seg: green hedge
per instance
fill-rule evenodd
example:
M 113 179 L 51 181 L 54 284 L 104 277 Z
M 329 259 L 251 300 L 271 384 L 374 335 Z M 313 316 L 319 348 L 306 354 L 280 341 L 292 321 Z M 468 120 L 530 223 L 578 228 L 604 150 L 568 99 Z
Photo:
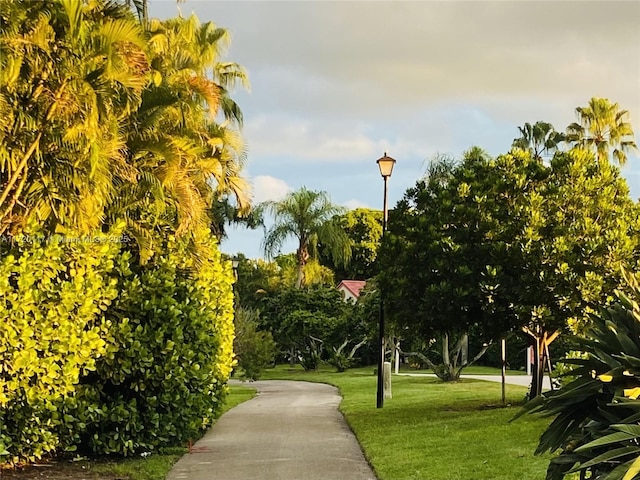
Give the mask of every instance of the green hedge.
M 0 325 L 0 450 L 5 462 L 30 461 L 65 450 L 99 454 L 111 453 L 126 454 L 167 445 L 179 445 L 199 437 L 210 424 L 226 393 L 226 386 L 233 364 L 233 301 L 231 268 L 221 257 L 214 240 L 210 240 L 206 260 L 196 266 L 184 247 L 169 238 L 153 262 L 143 266 L 131 263 L 129 254 L 116 242 L 46 242 L 25 240 L 5 249 L 0 266 L 0 314 L 4 320 Z
M 69 231 L 47 237 L 31 229 L 31 233 L 3 241 L 0 245 L 0 379 L 0 450 L 5 461 L 34 460 L 47 453 L 62 449 L 73 449 L 72 439 L 64 435 L 67 419 L 61 406 L 74 395 L 80 377 L 96 369 L 96 359 L 106 353 L 110 326 L 103 315 L 118 294 L 115 273 L 120 246 L 109 238 L 117 238 L 117 232 L 112 236 L 81 237 Z
M 96 371 L 82 380 L 82 397 L 101 414 L 100 422 L 91 422 L 82 437 L 81 444 L 100 454 L 111 453 L 127 454 L 141 450 L 151 450 L 160 446 L 185 444 L 190 439 L 196 440 L 211 423 L 226 394 L 226 384 L 231 372 L 233 356 L 233 302 L 231 269 L 221 259 L 217 248 L 213 245 L 205 263 L 197 269 L 182 247 L 171 241 L 165 245 L 165 254 L 157 256 L 153 264 L 136 268 L 122 280 L 119 296 L 108 311 L 115 342 L 109 346 L 108 353 L 98 362 Z

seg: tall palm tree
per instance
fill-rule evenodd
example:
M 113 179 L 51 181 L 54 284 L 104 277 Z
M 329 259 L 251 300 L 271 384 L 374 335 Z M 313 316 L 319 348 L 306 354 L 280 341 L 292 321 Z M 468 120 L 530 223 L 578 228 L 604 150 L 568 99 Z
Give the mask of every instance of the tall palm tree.
M 530 152 L 533 158 L 542 162 L 543 154 L 547 153 L 551 153 L 557 149 L 560 143 L 565 142 L 565 135 L 555 130 L 552 124 L 545 122 L 539 121 L 532 125 L 527 122 L 522 127 L 518 127 L 521 136 L 513 140 L 512 146 Z
M 584 148 L 594 151 L 599 161 L 604 161 L 610 159 L 610 150 L 613 149 L 612 156 L 621 167 L 627 160 L 627 152 L 632 149 L 638 150 L 634 138 L 634 134 L 631 124 L 627 121 L 628 110 L 620 110 L 618 103 L 611 103 L 608 99 L 592 97 L 587 106 L 575 108 L 579 118 L 579 123 L 572 123 L 567 128 L 567 141 Z
M 266 231 L 263 245 L 266 256 L 272 258 L 277 255 L 284 242 L 291 237 L 297 239 L 298 245 L 296 252 L 297 268 L 296 288 L 301 288 L 304 282 L 304 269 L 307 262 L 310 258 L 317 258 L 319 243 L 328 248 L 335 262 L 349 262 L 351 251 L 349 238 L 337 222 L 332 221 L 334 216 L 344 213 L 345 209 L 331 203 L 327 192 L 313 191 L 303 188 L 290 193 L 280 201 L 263 202 L 260 207 L 272 215 L 275 223 Z
M 0 153 L 0 232 L 20 230 L 26 221 L 32 219 L 50 228 L 60 223 L 86 231 L 99 225 L 102 220 L 102 210 L 113 192 L 112 183 L 117 177 L 131 175 L 123 152 L 124 141 L 119 123 L 138 107 L 149 68 L 144 51 L 146 44 L 140 27 L 129 10 L 102 0 L 88 3 L 71 0 L 13 1 L 1 0 L 0 5 Z
M 128 133 L 127 146 L 129 161 L 138 170 L 138 182 L 123 183 L 109 210 L 111 219 L 124 216 L 128 223 L 128 230 L 137 240 L 143 259 L 153 251 L 153 232 L 167 230 L 188 239 L 196 238 L 191 234 L 199 228 L 209 226 L 212 217 L 219 212 L 219 203 L 233 199 L 240 214 L 249 212 L 250 187 L 242 174 L 246 154 L 241 133 L 242 113 L 228 93 L 235 85 L 248 86 L 246 74 L 238 64 L 219 61 L 229 38 L 228 32 L 210 22 L 201 25 L 195 17 L 148 21 L 150 75 L 152 79 L 143 93 L 141 107 L 129 118 L 125 129 Z

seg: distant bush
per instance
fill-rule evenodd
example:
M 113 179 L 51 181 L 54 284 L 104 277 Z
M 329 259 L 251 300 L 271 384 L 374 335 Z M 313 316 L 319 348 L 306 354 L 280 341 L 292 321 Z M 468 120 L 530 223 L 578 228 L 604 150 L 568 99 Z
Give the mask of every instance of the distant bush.
M 236 357 L 237 365 L 240 370 L 240 376 L 250 380 L 256 380 L 260 377 L 263 370 L 268 366 L 274 363 L 275 357 L 277 353 L 277 347 L 270 332 L 262 331 L 259 330 L 259 313 L 255 310 L 238 308 L 235 313 L 235 329 L 234 350 Z

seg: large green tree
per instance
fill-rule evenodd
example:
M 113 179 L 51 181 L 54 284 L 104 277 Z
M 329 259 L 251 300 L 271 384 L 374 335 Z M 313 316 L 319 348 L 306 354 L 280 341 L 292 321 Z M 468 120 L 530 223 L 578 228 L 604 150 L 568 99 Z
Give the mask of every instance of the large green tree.
M 638 206 L 630 199 L 628 187 L 617 169 L 608 162 L 597 162 L 593 153 L 579 148 L 556 154 L 551 162 L 546 180 L 529 199 L 527 209 L 530 219 L 530 224 L 519 241 L 526 262 L 516 291 L 523 316 L 528 309 L 532 314 L 525 326 L 541 353 L 534 367 L 534 373 L 542 369 L 545 350 L 557 332 L 567 331 L 580 332 L 589 323 L 588 316 L 595 306 L 605 305 L 612 300 L 614 289 L 622 283 L 621 267 L 633 268 L 637 261 Z M 539 393 L 543 381 L 539 374 L 531 394 Z
M 467 151 L 462 162 L 457 165 L 449 159 L 441 158 L 431 165 L 425 178 L 409 189 L 394 211 L 381 253 L 380 281 L 390 317 L 397 333 L 408 328 L 421 336 L 427 345 L 432 338 L 440 341 L 442 362 L 437 368 L 443 379 L 455 380 L 472 359 L 468 353 L 468 337 L 470 330 L 480 326 L 486 343 L 515 324 L 515 313 L 502 293 L 512 285 L 516 276 L 514 270 L 521 262 L 508 248 L 513 232 L 518 229 L 522 219 L 510 206 L 519 204 L 526 185 L 526 175 L 535 176 L 544 167 L 523 152 L 515 157 L 503 157 L 493 160 L 477 147 Z M 484 346 L 476 345 L 477 353 L 482 353 Z
M 335 215 L 343 213 L 344 209 L 331 203 L 329 196 L 326 192 L 308 190 L 304 187 L 298 190 L 290 193 L 281 200 L 265 202 L 260 206 L 273 217 L 274 223 L 267 229 L 263 243 L 265 254 L 271 258 L 280 253 L 280 249 L 286 240 L 292 238 L 297 241 L 296 259 L 297 263 L 297 276 L 296 285 L 299 289 L 304 284 L 304 270 L 309 258 L 317 258 L 318 246 L 321 244 L 330 251 L 334 261 L 347 263 L 351 255 L 351 251 L 348 237 L 342 228 L 332 220 Z
M 346 233 L 350 240 L 351 252 L 351 258 L 348 265 L 334 261 L 328 249 L 320 245 L 319 257 L 322 264 L 330 268 L 334 271 L 337 280 L 349 279 L 366 280 L 375 276 L 377 272 L 375 263 L 382 234 L 382 211 L 358 208 L 337 216 L 334 220 Z
M 628 111 L 620 109 L 619 105 L 605 98 L 592 97 L 586 107 L 577 107 L 576 112 L 580 121 L 570 124 L 567 128 L 567 141 L 587 149 L 595 153 L 599 161 L 605 161 L 611 158 L 620 165 L 624 165 L 627 160 L 627 153 L 631 150 L 637 150 L 632 127 L 628 120 Z
M 428 178 L 409 191 L 396 210 L 396 216 L 391 223 L 389 239 L 384 245 L 383 291 L 389 292 L 389 310 L 396 322 L 420 331 L 427 339 L 440 335 L 464 334 L 470 327 L 480 328 L 489 339 L 513 329 L 525 329 L 539 348 L 533 396 L 539 392 L 548 345 L 559 332 L 584 327 L 590 306 L 608 303 L 614 288 L 620 283 L 620 267 L 635 264 L 637 248 L 637 208 L 629 197 L 628 189 L 618 170 L 607 162 L 595 162 L 592 154 L 582 149 L 557 153 L 547 167 L 519 148 L 494 160 L 469 152 L 463 162 L 445 175 Z

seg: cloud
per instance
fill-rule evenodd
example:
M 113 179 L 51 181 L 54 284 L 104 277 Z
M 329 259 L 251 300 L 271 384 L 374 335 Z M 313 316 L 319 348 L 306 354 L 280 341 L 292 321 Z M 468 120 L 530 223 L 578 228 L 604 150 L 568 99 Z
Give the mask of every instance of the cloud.
M 343 205 L 350 210 L 358 209 L 359 208 L 365 208 L 370 210 L 371 206 L 357 199 L 352 199 L 347 201 L 346 200 Z
M 289 193 L 292 189 L 286 182 L 280 179 L 269 176 L 257 176 L 253 179 L 254 205 L 266 201 L 276 201 L 281 199 Z
M 373 139 L 366 130 L 366 125 L 349 122 L 338 121 L 330 123 L 310 118 L 305 119 L 281 115 L 276 113 L 264 113 L 256 116 L 246 123 L 245 134 L 250 151 L 259 151 L 262 156 L 278 155 L 285 150 L 288 156 L 300 160 L 304 159 L 328 161 L 332 160 L 349 161 L 364 157 L 371 157 L 385 148 L 382 141 Z
M 520 124 L 549 121 L 560 131 L 576 119 L 575 107 L 585 106 L 591 97 L 606 97 L 630 112 L 630 120 L 640 134 L 640 28 L 640 2 L 592 1 L 557 2 L 543 1 L 251 1 L 188 0 L 177 6 L 174 1 L 150 2 L 151 15 L 164 18 L 194 11 L 201 21 L 211 21 L 230 30 L 233 40 L 224 61 L 238 62 L 247 69 L 252 85 L 251 93 L 238 90 L 231 94 L 243 110 L 249 155 L 247 174 L 254 177 L 255 202 L 278 198 L 301 186 L 329 192 L 335 203 L 355 207 L 365 205 L 382 206 L 382 183 L 375 161 L 386 151 L 398 161 L 389 185 L 390 206 L 424 173 L 426 161 L 437 152 L 458 157 L 474 144 L 495 155 L 508 151 Z M 623 170 L 634 196 L 640 190 L 639 157 L 636 152 Z

